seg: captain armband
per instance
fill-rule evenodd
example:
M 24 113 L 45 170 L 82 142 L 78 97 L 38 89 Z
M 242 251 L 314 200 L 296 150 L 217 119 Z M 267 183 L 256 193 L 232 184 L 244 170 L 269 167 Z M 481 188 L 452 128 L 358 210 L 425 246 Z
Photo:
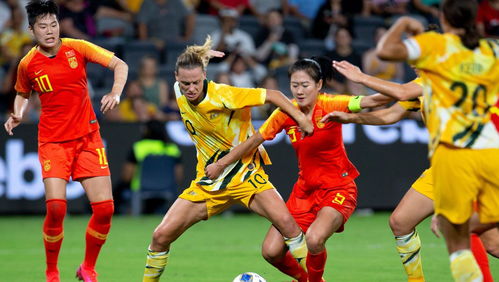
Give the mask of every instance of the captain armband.
M 364 96 L 354 96 L 349 100 L 348 107 L 349 111 L 353 112 L 354 113 L 358 112 L 362 110 L 361 103 L 361 101 Z

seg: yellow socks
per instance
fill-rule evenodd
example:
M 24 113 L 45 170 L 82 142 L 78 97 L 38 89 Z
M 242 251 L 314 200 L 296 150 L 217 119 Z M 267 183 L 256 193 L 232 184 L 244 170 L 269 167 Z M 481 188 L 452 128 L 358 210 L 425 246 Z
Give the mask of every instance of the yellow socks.
M 167 264 L 169 255 L 169 251 L 159 252 L 155 252 L 149 249 L 148 250 L 146 264 L 143 278 L 143 282 L 149 282 L 158 281 L 164 269 Z
M 472 253 L 468 248 L 464 250 L 460 250 L 455 252 L 450 255 L 451 270 L 454 281 L 459 282 L 483 282 L 483 276 L 477 263 Z
M 302 267 L 302 268 L 306 270 L 307 269 L 306 264 L 306 259 L 308 251 L 304 234 L 301 231 L 300 234 L 296 237 L 292 238 L 288 238 L 284 237 L 285 243 L 288 247 L 289 250 L 292 255 L 299 263 Z
M 422 266 L 420 254 L 421 242 L 417 232 L 415 230 L 409 234 L 401 236 L 395 236 L 396 242 L 396 248 L 399 254 L 404 267 L 408 277 L 408 282 L 425 281 Z

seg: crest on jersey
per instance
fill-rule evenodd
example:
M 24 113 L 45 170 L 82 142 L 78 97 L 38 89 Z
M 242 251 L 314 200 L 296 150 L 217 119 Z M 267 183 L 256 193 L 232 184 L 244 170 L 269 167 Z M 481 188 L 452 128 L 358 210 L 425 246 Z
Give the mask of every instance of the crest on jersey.
M 70 67 L 74 69 L 78 67 L 78 65 L 77 58 L 74 56 L 70 57 L 68 57 L 68 60 Z
M 325 123 L 321 122 L 322 117 L 321 115 L 317 115 L 316 117 L 315 115 L 315 122 L 318 128 L 323 128 L 325 125 Z
M 43 163 L 43 168 L 45 172 L 49 171 L 51 168 L 51 161 L 49 160 L 45 160 Z

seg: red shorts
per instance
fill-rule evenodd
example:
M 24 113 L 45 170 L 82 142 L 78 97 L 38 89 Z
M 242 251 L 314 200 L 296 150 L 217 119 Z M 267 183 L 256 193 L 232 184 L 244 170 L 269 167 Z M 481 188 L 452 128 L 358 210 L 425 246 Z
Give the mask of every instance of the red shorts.
M 357 188 L 355 182 L 352 181 L 351 183 L 338 187 L 326 189 L 317 189 L 305 198 L 298 198 L 296 195 L 297 187 L 295 186 L 286 204 L 290 212 L 303 231 L 306 232 L 315 219 L 319 211 L 324 207 L 328 206 L 333 208 L 342 214 L 344 219 L 343 223 L 336 232 L 342 232 L 344 229 L 344 225 L 356 208 L 357 202 Z
M 104 146 L 98 130 L 97 130 L 75 140 L 60 142 L 46 142 L 38 144 L 39 159 L 42 169 L 42 174 L 43 178 L 61 178 L 69 181 L 70 177 L 75 181 L 81 178 L 101 176 L 109 176 L 110 172 Z

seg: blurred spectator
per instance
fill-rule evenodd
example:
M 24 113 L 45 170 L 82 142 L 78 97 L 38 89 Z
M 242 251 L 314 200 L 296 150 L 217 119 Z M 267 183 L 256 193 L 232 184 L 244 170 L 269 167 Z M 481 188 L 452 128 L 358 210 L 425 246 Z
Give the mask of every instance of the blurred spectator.
M 273 104 L 269 103 L 256 107 L 251 107 L 252 117 L 253 119 L 266 120 L 272 113 L 276 108 Z M 268 75 L 263 78 L 258 86 L 258 87 L 266 89 L 275 90 L 279 90 L 279 86 L 276 77 L 271 75 Z
M 322 5 L 319 9 L 315 18 L 312 25 L 311 33 L 313 37 L 320 39 L 324 39 L 328 33 L 334 34 L 338 27 L 342 27 L 347 28 L 351 30 L 351 26 L 350 19 L 344 14 L 343 9 L 343 3 L 346 1 L 338 0 L 329 0 Z
M 289 14 L 288 13 L 288 4 L 287 0 L 250 0 L 250 4 L 260 21 L 264 22 L 264 18 L 267 13 L 273 10 L 280 10 L 285 15 Z
M 362 16 L 369 16 L 371 15 L 370 4 L 370 0 L 341 0 L 342 10 L 343 14 L 349 16 L 361 15 Z
M 8 23 L 11 16 L 11 9 L 8 4 L 4 1 L 0 1 L 0 31 L 1 33 Z
M 255 42 L 258 47 L 256 51 L 256 59 L 266 65 L 271 69 L 274 69 L 282 66 L 289 65 L 295 62 L 298 56 L 299 50 L 292 33 L 283 26 L 283 16 L 279 10 L 270 10 L 265 17 L 265 26 L 262 27 L 255 39 Z
M 211 34 L 213 44 L 215 50 L 222 51 L 228 54 L 235 52 L 246 55 L 255 55 L 255 45 L 251 36 L 246 32 L 238 28 L 237 29 L 239 13 L 233 9 L 220 10 L 220 28 L 216 30 Z M 212 61 L 216 63 L 217 61 L 215 57 Z
M 233 84 L 230 78 L 230 74 L 227 72 L 220 71 L 215 75 L 214 82 L 229 85 L 233 85 Z
M 370 49 L 364 54 L 363 59 L 363 71 L 367 74 L 377 77 L 384 80 L 388 80 L 401 83 L 404 77 L 404 71 L 403 64 L 398 62 L 397 63 L 393 62 L 383 61 L 378 58 L 375 51 L 375 47 Z M 378 27 L 376 30 L 374 46 L 376 46 L 380 38 L 386 33 L 387 29 L 384 27 Z
M 361 66 L 362 62 L 361 55 L 356 52 L 352 47 L 352 38 L 351 34 L 349 30 L 345 28 L 339 28 L 334 35 L 335 47 L 332 51 L 326 52 L 328 53 L 324 54 L 332 60 L 339 61 L 345 60 L 356 66 Z M 354 92 L 358 95 L 360 91 L 359 87 L 354 84 L 339 73 L 335 71 L 333 74 L 333 79 L 328 82 L 330 87 L 335 91 L 339 93 L 350 93 Z
M 93 0 L 98 7 L 95 16 L 98 34 L 107 37 L 123 36 L 129 38 L 134 37 L 134 16 L 133 14 L 124 3 L 122 3 L 117 0 Z
M 233 86 L 247 88 L 254 88 L 261 80 L 267 73 L 266 68 L 262 65 L 256 62 L 251 56 L 244 54 L 240 54 L 232 53 L 228 58 L 219 65 L 220 71 L 224 72 L 228 72 Z
M 252 8 L 249 2 L 249 0 L 206 0 L 208 1 L 210 6 L 210 10 L 209 13 L 213 15 L 220 15 L 220 11 L 228 9 L 232 9 L 237 11 L 239 15 L 243 15 L 247 11 L 253 13 Z
M 120 2 L 126 9 L 134 14 L 137 14 L 139 11 L 144 0 L 119 0 Z
M 98 6 L 92 4 L 84 0 L 66 0 L 60 3 L 60 28 L 62 36 L 80 39 L 89 40 L 97 35 L 97 31 L 96 22 L 94 16 L 97 11 Z
M 133 84 L 137 84 L 141 88 L 144 98 L 151 103 L 159 107 L 163 107 L 166 106 L 169 100 L 169 91 L 167 83 L 164 79 L 158 77 L 158 73 L 157 62 L 155 58 L 148 56 L 144 56 L 141 61 L 138 78 L 130 83 Z
M 434 24 L 439 24 L 439 9 L 441 1 L 442 0 L 412 0 L 412 5 L 416 11 L 423 15 L 427 20 L 429 23 Z
M 10 64 L 16 64 L 20 58 L 22 54 L 22 50 L 23 46 L 32 42 L 31 36 L 28 31 L 23 28 L 23 21 L 24 19 L 20 8 L 14 8 L 11 12 L 10 24 L 0 35 L 0 67 L 4 68 L 4 71 L 8 69 Z
M 200 0 L 184 0 L 182 1 L 186 7 L 187 8 L 190 10 L 194 11 L 198 9 L 198 8 L 201 4 L 202 1 Z
M 410 0 L 371 0 L 370 8 L 373 13 L 379 16 L 385 17 L 386 18 L 396 16 L 404 15 L 408 13 L 408 5 Z
M 161 114 L 155 105 L 149 102 L 144 98 L 142 90 L 138 83 L 128 85 L 125 99 L 122 100 L 118 107 L 108 112 L 105 118 L 110 121 L 133 122 L 144 122 L 148 121 L 152 119 L 161 119 L 163 118 Z
M 309 26 L 316 16 L 319 9 L 327 0 L 288 0 L 289 10 L 290 15 L 297 17 L 305 23 L 305 25 Z
M 137 16 L 138 28 L 138 36 L 140 40 L 150 40 L 154 42 L 159 49 L 164 49 L 168 42 L 174 41 L 177 42 L 185 42 L 191 39 L 194 30 L 195 16 L 194 12 L 186 8 L 186 7 L 181 0 L 144 0 Z
M 167 136 L 164 123 L 156 120 L 146 122 L 141 140 L 135 142 L 130 150 L 122 169 L 121 182 L 115 194 L 118 210 L 123 213 L 127 213 L 127 205 L 123 205 L 130 201 L 132 191 L 136 191 L 140 190 L 140 178 L 141 166 L 146 157 L 152 155 L 157 155 L 166 156 L 175 160 L 175 165 L 171 173 L 175 178 L 176 182 L 179 186 L 183 179 L 183 166 L 181 160 L 181 152 L 177 145 L 170 140 Z M 154 203 L 149 203 L 144 205 L 146 213 L 155 211 Z
M 482 36 L 491 37 L 495 38 L 499 37 L 499 0 L 483 0 L 480 4 L 478 9 L 477 18 L 477 27 Z

